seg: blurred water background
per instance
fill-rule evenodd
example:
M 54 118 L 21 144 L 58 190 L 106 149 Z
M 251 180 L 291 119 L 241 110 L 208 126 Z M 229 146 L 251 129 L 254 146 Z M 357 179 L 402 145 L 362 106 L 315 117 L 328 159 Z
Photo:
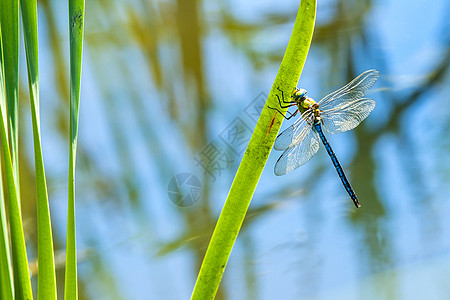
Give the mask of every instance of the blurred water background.
M 112 1 L 86 1 L 86 14 L 76 191 L 80 299 L 189 299 L 212 232 L 256 120 L 255 116 L 271 87 L 289 39 L 299 1 L 198 1 L 188 0 L 168 1 L 116 0 Z M 367 69 L 379 69 L 380 78 L 368 95 L 376 101 L 376 108 L 361 125 L 351 132 L 327 136 L 359 197 L 363 208 L 355 209 L 340 181 L 324 148 L 307 164 L 285 176 L 275 177 L 273 167 L 281 152 L 272 151 L 255 193 L 243 227 L 232 252 L 216 299 L 448 299 L 450 292 L 450 161 L 450 103 L 450 9 L 448 0 L 414 1 L 327 0 L 318 2 L 316 26 L 312 44 L 299 84 L 317 101 Z M 66 229 L 68 154 L 68 27 L 66 2 L 41 0 L 38 4 L 42 139 L 57 257 L 59 297 L 63 295 L 65 233 Z M 22 208 L 30 261 L 36 261 L 37 247 L 33 151 L 25 59 L 21 49 L 21 182 Z M 293 123 L 284 123 L 282 130 Z

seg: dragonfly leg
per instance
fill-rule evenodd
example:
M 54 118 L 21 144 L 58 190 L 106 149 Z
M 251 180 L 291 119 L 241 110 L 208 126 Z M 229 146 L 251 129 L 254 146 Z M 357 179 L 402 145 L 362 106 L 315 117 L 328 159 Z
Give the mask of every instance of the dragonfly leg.
M 278 94 L 276 95 L 278 99 L 280 107 L 282 108 L 286 108 L 296 105 L 296 102 L 294 101 L 285 101 L 284 98 L 285 100 L 284 96 L 284 92 L 278 87 L 277 88 L 281 93 L 281 97 L 283 100 L 281 101 L 279 96 Z M 282 102 L 286 104 L 289 104 L 287 105 L 282 105 Z
M 277 111 L 287 120 L 291 119 L 293 117 L 297 114 L 299 110 L 298 109 L 293 113 L 291 113 L 288 111 L 285 112 L 290 114 L 291 115 L 287 116 L 280 111 L 279 109 L 270 107 L 269 105 L 268 108 L 273 109 Z
M 276 96 L 278 99 L 279 104 L 281 108 L 288 108 L 294 106 L 295 106 L 298 104 L 294 101 L 284 101 L 284 94 L 282 90 L 278 87 L 277 89 L 281 92 L 281 98 L 283 99 L 282 101 L 277 93 Z M 286 111 L 286 114 L 285 114 L 279 110 L 279 109 L 268 106 L 268 108 L 273 109 L 277 111 L 287 120 L 291 119 L 293 117 L 297 114 L 299 110 L 298 109 L 293 113 L 288 112 L 290 111 Z M 287 105 L 283 105 L 282 102 L 286 104 L 289 104 Z M 289 113 L 289 116 L 286 116 L 287 113 Z

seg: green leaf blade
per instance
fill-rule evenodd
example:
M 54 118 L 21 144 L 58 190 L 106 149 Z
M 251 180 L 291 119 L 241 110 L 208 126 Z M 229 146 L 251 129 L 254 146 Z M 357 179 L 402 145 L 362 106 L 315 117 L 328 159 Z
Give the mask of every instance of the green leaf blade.
M 8 231 L 4 193 L 3 186 L 3 176 L 0 172 L 0 194 L 0 266 L 0 299 L 13 299 L 13 289 L 14 291 L 11 263 L 9 238 Z M 6 107 L 6 95 L 4 77 L 3 51 L 1 35 L 1 25 L 0 28 L 0 108 Z M 6 123 L 4 123 L 6 119 L 6 111 L 1 108 L 2 118 L 2 123 L 0 126 L 6 128 Z
M 10 144 L 11 156 L 12 164 L 17 188 L 19 185 L 18 148 L 18 127 L 19 123 L 18 116 L 18 110 L 19 64 L 19 4 L 18 0 L 2 0 L 0 3 L 0 7 L 2 34 L 2 40 L 5 78 L 4 76 L 7 105 L 8 124 L 9 130 L 8 140 Z
M 4 0 L 0 2 L 1 25 L 2 31 L 3 77 L 6 94 L 7 110 L 2 100 L 0 131 L 7 192 L 7 197 L 9 212 L 9 220 L 11 240 L 12 260 L 14 283 L 14 295 L 16 299 L 32 299 L 31 286 L 22 222 L 20 206 L 19 187 L 18 148 L 18 83 L 19 31 L 19 4 L 18 0 Z M 9 138 L 8 135 L 8 126 L 9 128 Z M 4 119 L 7 114 L 7 120 Z
M 54 259 L 54 252 L 50 214 L 48 200 L 47 187 L 42 154 L 40 132 L 39 97 L 39 76 L 38 53 L 37 14 L 37 2 L 32 0 L 21 0 L 21 7 L 27 64 L 29 87 L 34 145 L 35 157 L 35 169 L 37 198 L 38 264 L 38 299 L 56 299 L 56 279 Z
M 76 300 L 78 297 L 77 276 L 76 241 L 75 218 L 75 170 L 78 127 L 79 108 L 82 58 L 83 42 L 85 7 L 84 0 L 69 0 L 69 20 L 70 42 L 70 128 L 69 169 L 68 208 L 66 251 L 65 295 L 64 296 L 66 300 Z

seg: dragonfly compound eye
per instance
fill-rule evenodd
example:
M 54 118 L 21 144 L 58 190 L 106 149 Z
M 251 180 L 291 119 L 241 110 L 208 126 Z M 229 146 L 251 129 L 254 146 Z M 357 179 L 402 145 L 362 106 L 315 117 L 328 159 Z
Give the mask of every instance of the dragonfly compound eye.
M 291 93 L 292 98 L 299 100 L 303 98 L 303 96 L 304 98 L 307 92 L 306 90 L 302 89 L 295 88 L 292 93 L 292 95 Z

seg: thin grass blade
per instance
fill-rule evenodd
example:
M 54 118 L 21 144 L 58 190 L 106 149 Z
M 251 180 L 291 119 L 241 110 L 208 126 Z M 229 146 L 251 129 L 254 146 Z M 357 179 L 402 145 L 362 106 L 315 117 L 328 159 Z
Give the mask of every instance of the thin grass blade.
M 18 148 L 18 127 L 19 123 L 18 118 L 18 88 L 19 82 L 18 78 L 19 74 L 18 64 L 19 54 L 19 4 L 18 0 L 2 0 L 0 3 L 0 8 L 3 45 L 3 51 L 5 78 L 4 76 L 5 83 L 7 107 L 7 118 L 9 131 L 8 136 L 8 140 L 10 144 L 12 165 L 13 167 L 16 184 L 17 188 L 19 185 Z
M 0 174 L 0 299 L 13 299 L 13 284 L 11 264 L 10 249 L 7 227 L 5 201 L 3 187 L 3 176 L 1 171 Z M 0 27 L 0 107 L 6 107 L 6 94 L 4 82 L 3 53 L 2 48 L 3 50 L 1 39 L 1 25 Z M 6 120 L 6 115 L 3 109 L 1 112 L 4 120 Z M 4 122 L 2 127 L 6 128 L 6 124 Z M 1 167 L 1 159 L 0 161 L 0 169 Z
M 29 87 L 34 144 L 35 160 L 35 168 L 37 201 L 38 245 L 38 299 L 42 299 L 49 300 L 56 299 L 56 280 L 54 260 L 54 251 L 49 208 L 46 179 L 45 175 L 41 145 L 40 130 L 39 95 L 39 78 L 38 55 L 37 11 L 37 2 L 33 0 L 21 0 L 21 6 L 23 27 L 27 64 Z
M 1 0 L 0 6 L 2 37 L 3 65 L 6 95 L 7 111 L 5 106 L 1 107 L 0 131 L 7 192 L 7 197 L 9 212 L 9 220 L 11 240 L 12 260 L 14 284 L 14 295 L 16 299 L 32 299 L 31 287 L 25 242 L 22 224 L 20 205 L 19 189 L 18 154 L 18 87 L 19 27 L 19 2 L 16 0 Z M 9 130 L 9 139 L 8 136 L 8 129 L 6 126 L 5 114 L 7 114 Z
M 85 5 L 84 0 L 69 0 L 69 21 L 70 43 L 70 137 L 69 160 L 69 179 L 67 231 L 66 250 L 65 296 L 66 300 L 77 299 L 78 295 L 77 286 L 77 270 L 75 226 L 75 171 L 78 125 L 81 76 L 82 55 L 85 11 Z

